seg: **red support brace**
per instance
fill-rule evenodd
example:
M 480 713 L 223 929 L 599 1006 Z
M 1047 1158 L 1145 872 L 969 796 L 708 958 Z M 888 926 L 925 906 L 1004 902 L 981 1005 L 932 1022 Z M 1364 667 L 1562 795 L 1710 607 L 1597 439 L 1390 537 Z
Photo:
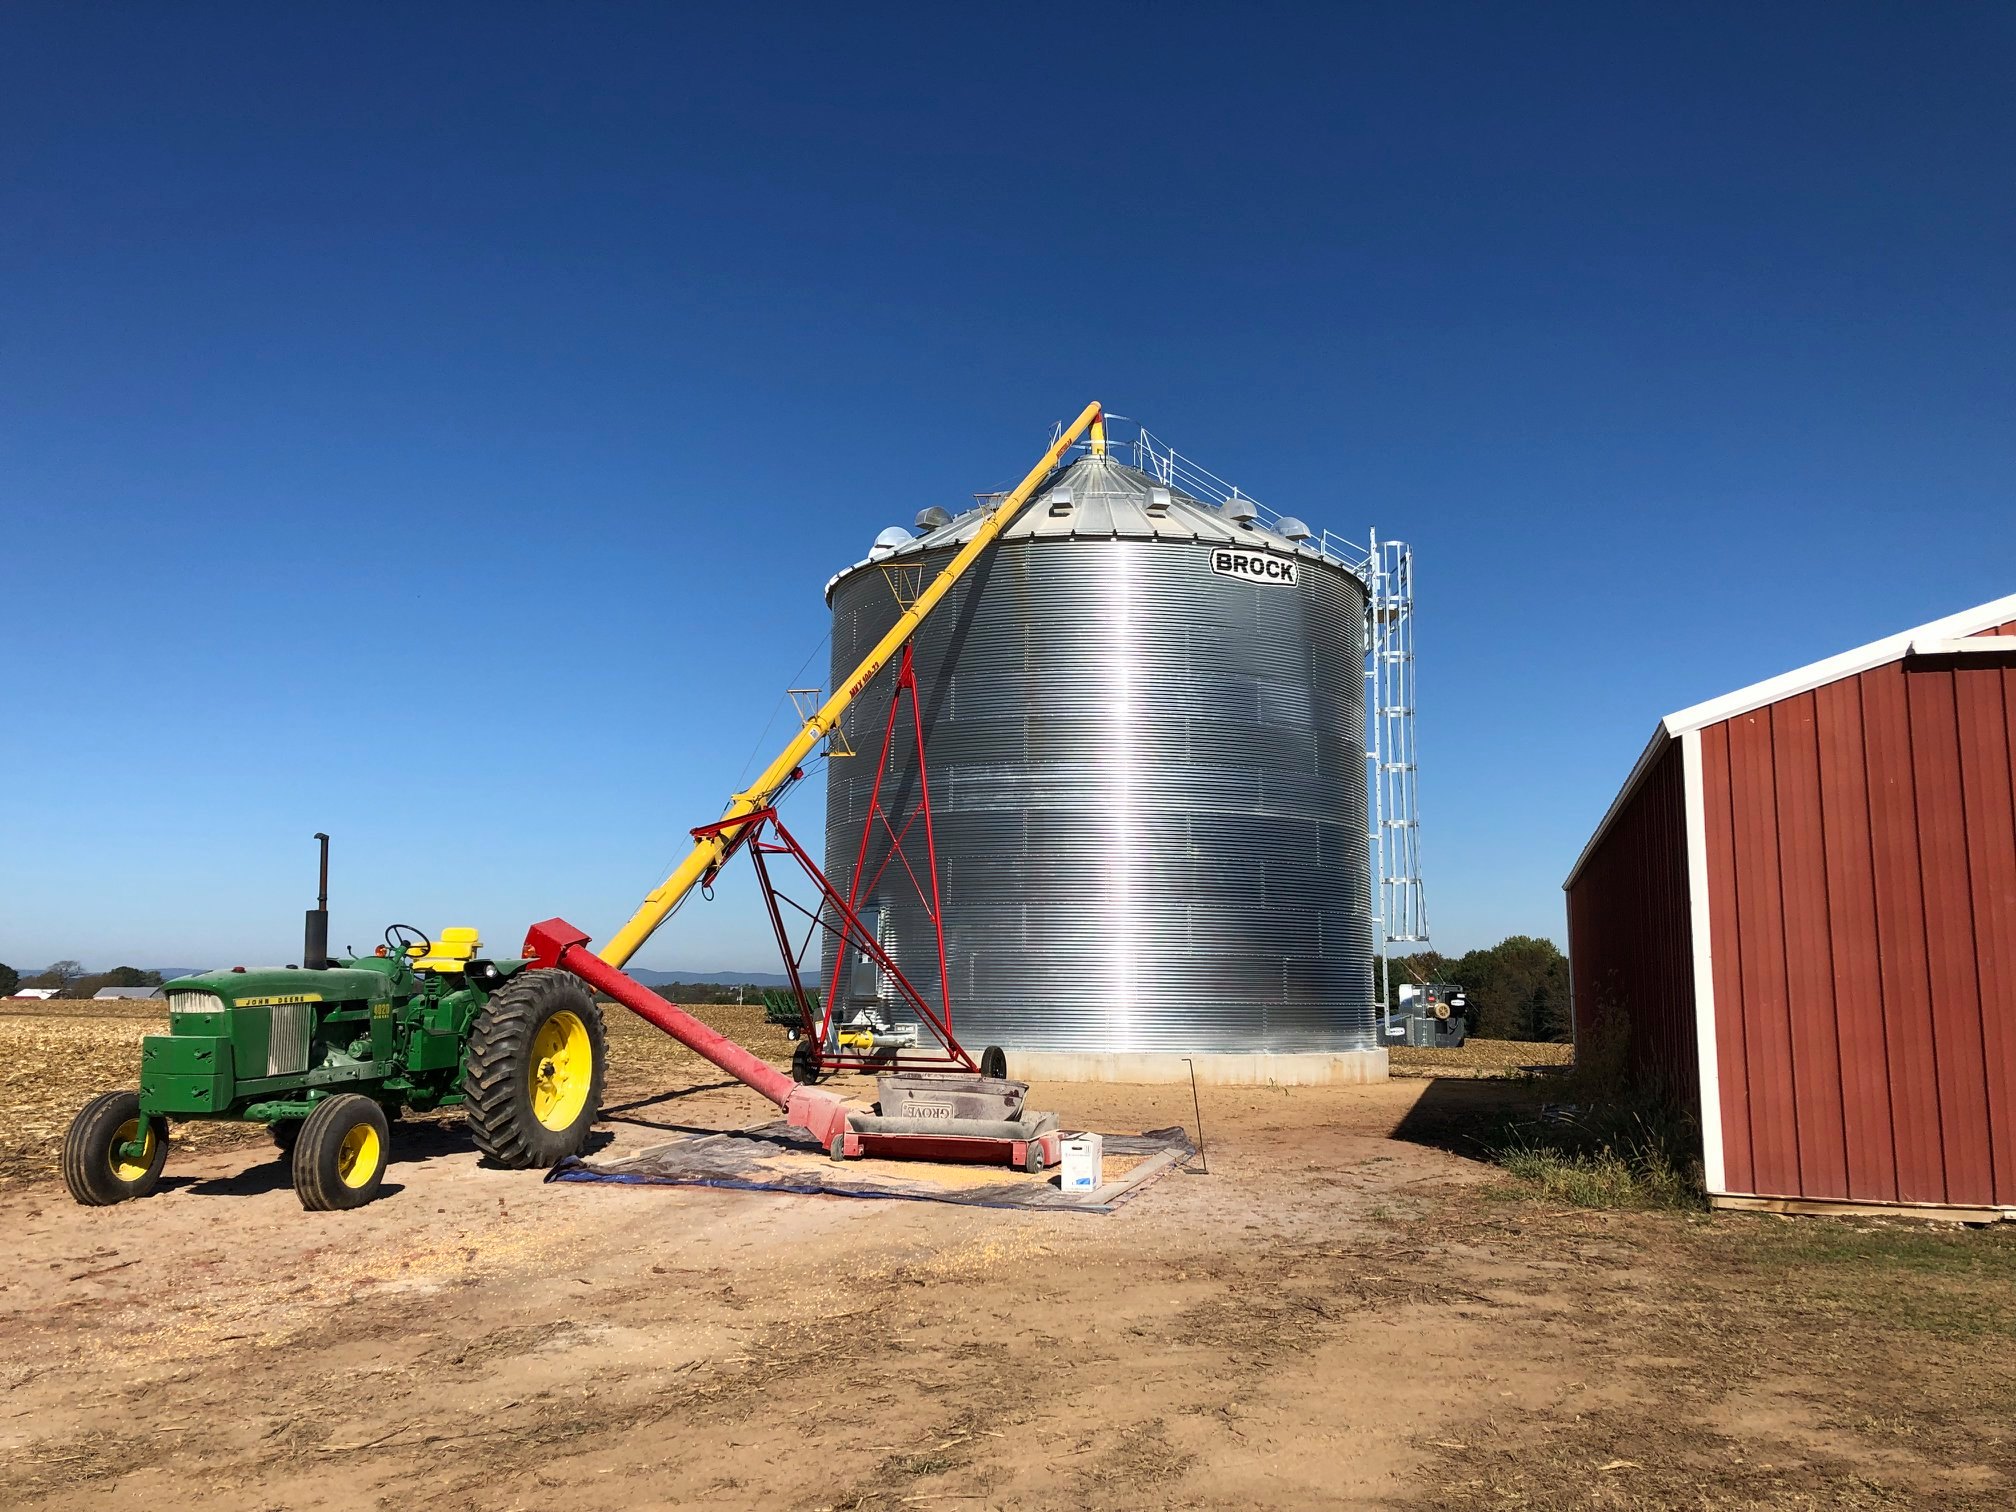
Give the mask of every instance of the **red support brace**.
M 782 1108 L 789 1123 L 813 1134 L 824 1147 L 847 1129 L 847 1105 L 836 1094 L 796 1084 L 791 1077 L 607 963 L 586 948 L 590 937 L 557 917 L 535 925 L 529 930 L 522 952 L 538 966 L 566 971 L 635 1013 Z

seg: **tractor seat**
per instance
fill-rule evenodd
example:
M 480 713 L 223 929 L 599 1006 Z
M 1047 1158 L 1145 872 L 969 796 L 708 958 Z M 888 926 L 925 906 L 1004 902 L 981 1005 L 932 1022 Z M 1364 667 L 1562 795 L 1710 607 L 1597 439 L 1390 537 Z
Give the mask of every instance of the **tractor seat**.
M 419 955 L 420 946 L 409 947 L 409 954 L 420 957 L 411 963 L 414 970 L 426 970 L 442 973 L 462 973 L 481 946 L 477 928 L 456 926 L 445 928 L 424 956 Z

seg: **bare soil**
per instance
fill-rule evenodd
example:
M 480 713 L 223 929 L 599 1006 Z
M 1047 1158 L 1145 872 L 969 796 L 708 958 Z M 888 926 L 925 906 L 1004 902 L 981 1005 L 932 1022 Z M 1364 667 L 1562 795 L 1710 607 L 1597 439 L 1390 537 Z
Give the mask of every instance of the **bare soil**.
M 2016 1378 L 2016 1235 L 1895 1225 L 1559 1207 L 1469 1156 L 1471 1131 L 1533 1085 L 1433 1077 L 1366 1088 L 1206 1089 L 1207 1174 L 1171 1174 L 1109 1217 L 694 1189 L 570 1185 L 480 1168 L 454 1119 L 399 1123 L 386 1195 L 354 1214 L 304 1214 L 263 1140 L 178 1146 L 162 1193 L 116 1209 L 75 1208 L 34 1149 L 8 1145 L 0 1217 L 0 1506 L 98 1510 L 108 1504 L 227 1508 L 1038 1507 L 2008 1507 L 2016 1477 L 2008 1405 Z M 607 1105 L 611 1149 L 767 1118 L 768 1106 L 626 1018 Z M 1036 1087 L 1071 1125 L 1125 1131 L 1191 1121 L 1188 1088 Z M 117 1044 L 86 1070 L 92 1091 L 132 1080 Z M 12 1012 L 0 1026 L 10 1057 L 43 1041 Z M 732 1030 L 762 1040 L 753 1009 Z

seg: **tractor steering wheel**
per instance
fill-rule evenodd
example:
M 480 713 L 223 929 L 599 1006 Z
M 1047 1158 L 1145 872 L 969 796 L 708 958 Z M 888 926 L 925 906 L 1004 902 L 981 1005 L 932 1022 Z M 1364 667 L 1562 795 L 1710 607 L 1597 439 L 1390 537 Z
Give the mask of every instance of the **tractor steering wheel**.
M 406 956 L 410 937 L 418 942 L 422 959 L 431 952 L 432 942 L 424 932 L 410 925 L 393 924 L 386 929 L 384 937 L 389 954 L 400 959 Z

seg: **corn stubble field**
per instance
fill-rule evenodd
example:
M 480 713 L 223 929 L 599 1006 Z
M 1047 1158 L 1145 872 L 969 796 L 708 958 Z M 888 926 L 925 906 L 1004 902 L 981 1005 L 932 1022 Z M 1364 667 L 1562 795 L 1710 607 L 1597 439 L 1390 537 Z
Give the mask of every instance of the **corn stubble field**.
M 158 1000 L 59 1001 L 0 1000 L 0 1057 L 15 1069 L 16 1100 L 9 1119 L 0 1128 L 0 1188 L 55 1177 L 64 1130 L 83 1103 L 99 1092 L 137 1086 L 141 1037 L 166 1031 L 166 1011 Z M 604 1103 L 618 1103 L 670 1087 L 720 1079 L 719 1072 L 684 1047 L 613 1005 L 605 1005 L 605 1020 L 612 1044 L 611 1076 Z M 789 1057 L 790 1044 L 781 1028 L 766 1023 L 761 1006 L 720 1005 L 703 1010 L 710 1023 L 779 1063 Z M 171 1132 L 171 1164 L 177 1151 L 265 1141 L 263 1129 L 226 1122 L 198 1122 L 176 1125 Z M 458 1115 L 442 1114 L 439 1121 L 459 1121 Z
M 1433 1508 L 2008 1508 L 2016 1491 L 2016 1224 L 1993 1229 L 1711 1214 L 1689 1190 L 1666 1128 L 1599 1114 L 1555 1047 L 1476 1042 L 1460 1051 L 1396 1051 L 1393 1084 L 1351 1089 L 1206 1089 L 1212 1177 L 1170 1176 L 1110 1219 L 734 1193 L 541 1186 L 530 1174 L 477 1170 L 451 1114 L 394 1138 L 423 1147 L 397 1192 L 355 1215 L 300 1214 L 259 1131 L 204 1124 L 179 1130 L 169 1166 L 206 1179 L 127 1209 L 74 1210 L 54 1177 L 63 1126 L 88 1094 L 133 1083 L 139 1036 L 162 1022 L 158 1004 L 13 1004 L 0 1008 L 0 1051 L 16 1069 L 16 1111 L 0 1139 L 0 1215 L 18 1248 L 0 1298 L 0 1504 L 60 1509 L 174 1495 L 200 1474 L 217 1506 L 289 1505 L 309 1494 L 332 1508 L 513 1506 L 535 1482 L 587 1509 L 652 1503 L 842 1508 L 1408 1505 Z M 680 1046 L 612 1009 L 608 1125 L 627 1149 L 694 1123 L 747 1123 L 761 1107 Z M 1188 1088 L 1038 1088 L 1079 1127 L 1140 1128 L 1189 1119 Z M 288 1367 L 282 1347 L 358 1352 L 384 1402 Z M 254 1378 L 257 1411 L 243 1423 L 196 1427 L 173 1406 Z M 127 1283 L 163 1243 L 186 1251 L 182 1293 L 165 1304 Z M 720 1007 L 703 1016 L 779 1062 L 789 1044 L 754 1008 Z M 877 1428 L 863 1433 L 835 1404 L 860 1401 Z

